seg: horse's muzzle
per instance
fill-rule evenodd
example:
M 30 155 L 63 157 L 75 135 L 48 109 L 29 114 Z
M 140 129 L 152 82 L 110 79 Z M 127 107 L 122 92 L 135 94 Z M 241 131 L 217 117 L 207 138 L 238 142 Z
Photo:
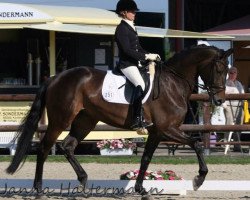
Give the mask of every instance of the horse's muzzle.
M 213 96 L 212 100 L 212 104 L 216 105 L 214 106 L 219 106 L 223 103 L 225 102 L 225 98 L 216 98 L 216 96 Z

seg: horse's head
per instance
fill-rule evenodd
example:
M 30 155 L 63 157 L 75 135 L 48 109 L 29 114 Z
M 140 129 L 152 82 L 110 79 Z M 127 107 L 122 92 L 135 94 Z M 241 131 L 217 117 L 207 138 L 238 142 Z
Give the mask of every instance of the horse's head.
M 207 90 L 209 95 L 212 100 L 213 103 L 218 106 L 222 104 L 225 100 L 225 86 L 226 78 L 228 70 L 228 58 L 233 52 L 232 48 L 226 51 L 212 47 L 210 49 L 214 51 L 214 56 L 211 56 L 211 59 L 207 59 L 203 64 L 205 64 L 199 67 L 198 72 L 204 82 L 205 87 Z

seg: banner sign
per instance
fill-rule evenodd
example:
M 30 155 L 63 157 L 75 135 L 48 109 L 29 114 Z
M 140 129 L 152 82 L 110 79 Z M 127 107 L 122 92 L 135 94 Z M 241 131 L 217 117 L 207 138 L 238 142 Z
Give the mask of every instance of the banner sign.
M 0 3 L 0 23 L 23 23 L 44 22 L 53 21 L 53 18 L 49 15 L 37 9 L 27 6 L 16 4 L 4 3 Z
M 0 123 L 3 122 L 13 122 L 20 123 L 22 120 L 26 115 L 30 109 L 31 103 L 33 102 L 0 102 Z

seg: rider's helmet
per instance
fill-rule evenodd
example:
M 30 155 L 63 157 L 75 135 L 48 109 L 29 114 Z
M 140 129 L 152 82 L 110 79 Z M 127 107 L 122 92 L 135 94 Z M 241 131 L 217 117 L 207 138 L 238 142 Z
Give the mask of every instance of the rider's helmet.
M 137 5 L 134 0 L 119 0 L 116 6 L 116 13 L 119 15 L 121 11 L 139 11 L 138 7 L 137 6 Z

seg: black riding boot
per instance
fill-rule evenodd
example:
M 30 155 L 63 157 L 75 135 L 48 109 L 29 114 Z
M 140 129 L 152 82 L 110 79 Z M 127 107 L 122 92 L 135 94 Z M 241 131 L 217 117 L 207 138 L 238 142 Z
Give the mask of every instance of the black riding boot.
M 152 123 L 149 123 L 144 120 L 143 114 L 142 101 L 143 91 L 141 87 L 142 86 L 137 86 L 134 92 L 132 100 L 133 112 L 133 120 L 131 128 L 134 130 L 141 129 L 139 128 L 144 128 L 148 127 L 152 125 Z

